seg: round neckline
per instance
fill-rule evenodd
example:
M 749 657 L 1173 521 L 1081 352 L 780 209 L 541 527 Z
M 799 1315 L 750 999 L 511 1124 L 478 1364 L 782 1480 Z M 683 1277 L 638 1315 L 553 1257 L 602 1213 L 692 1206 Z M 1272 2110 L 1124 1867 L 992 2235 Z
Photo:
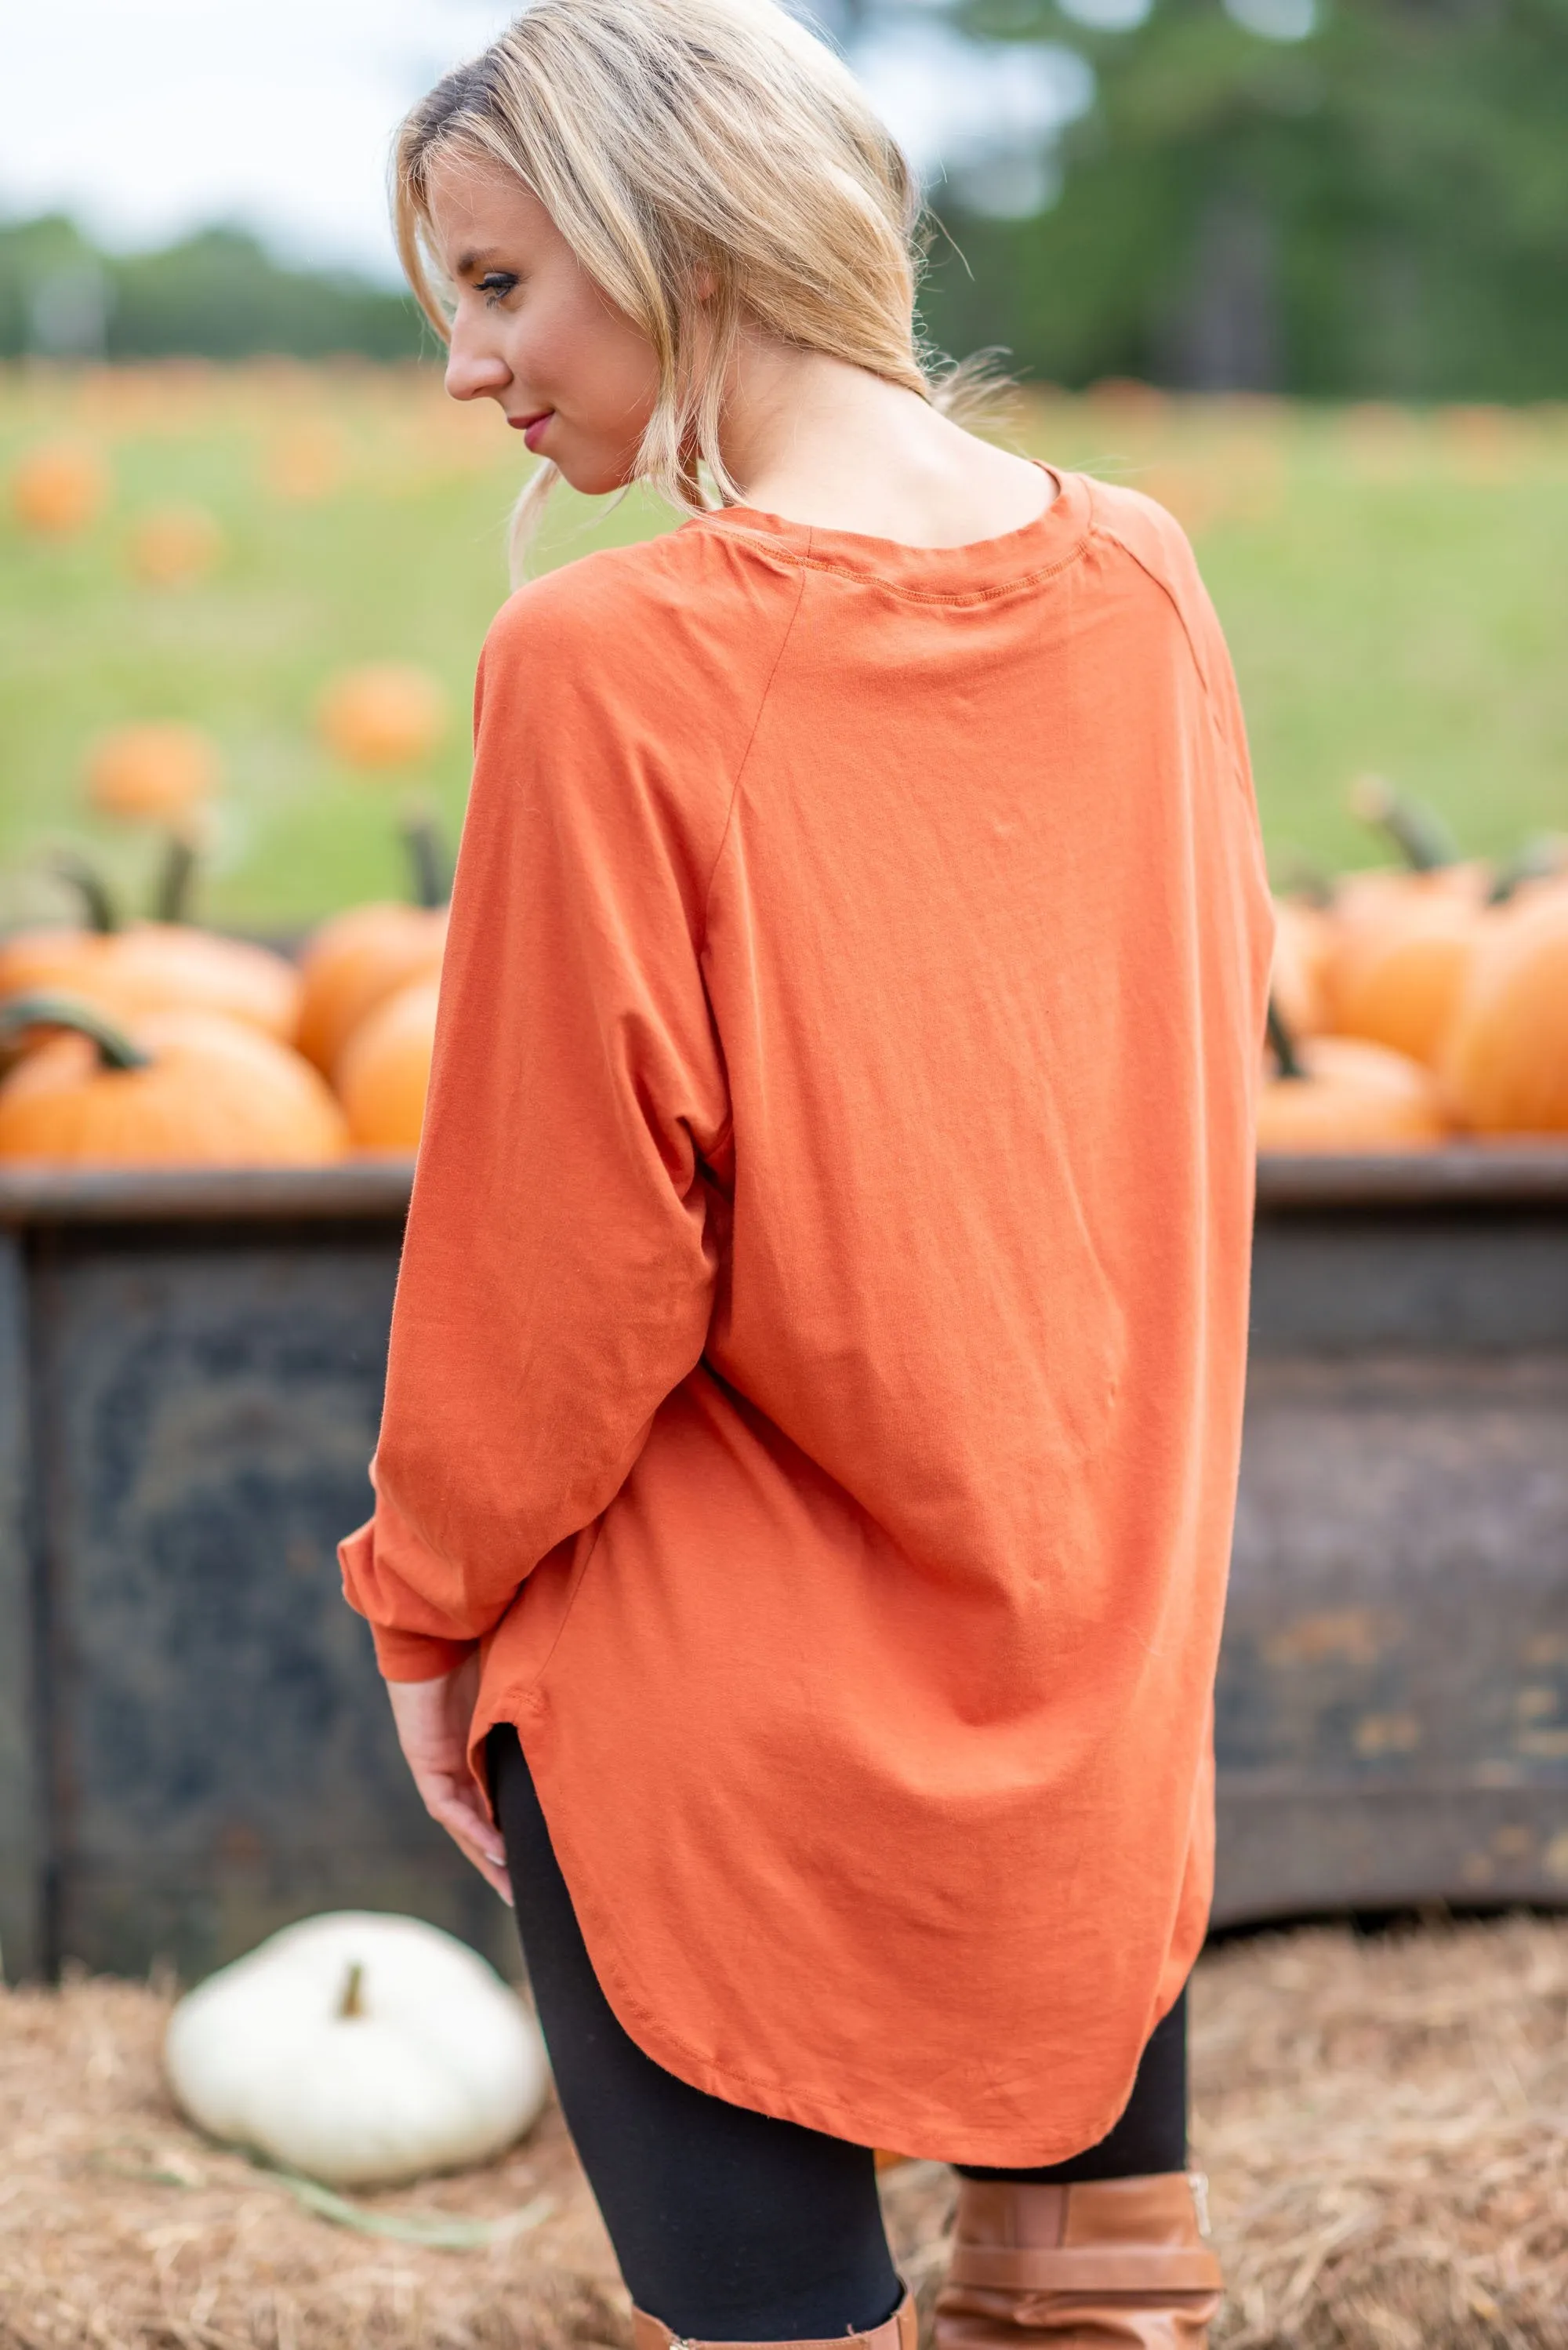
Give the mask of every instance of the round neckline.
M 909 596 L 943 599 L 993 595 L 1064 567 L 1076 556 L 1087 533 L 1089 497 L 1085 478 L 1031 458 L 1056 484 L 1056 494 L 1040 515 L 1006 533 L 950 546 L 924 546 L 794 520 L 760 508 L 738 504 L 692 517 L 684 527 L 716 530 L 758 542 L 784 559 L 815 569 L 877 580 Z

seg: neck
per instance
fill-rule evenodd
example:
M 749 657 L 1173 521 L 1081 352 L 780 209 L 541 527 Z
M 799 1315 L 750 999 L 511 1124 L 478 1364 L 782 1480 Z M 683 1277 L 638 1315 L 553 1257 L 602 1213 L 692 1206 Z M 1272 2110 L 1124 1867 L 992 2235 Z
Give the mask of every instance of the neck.
M 1048 504 L 1049 476 L 953 424 L 919 393 L 842 360 L 753 333 L 743 338 L 732 370 L 720 437 L 722 458 L 746 504 L 799 523 L 927 545 L 950 546 L 1023 526 Z

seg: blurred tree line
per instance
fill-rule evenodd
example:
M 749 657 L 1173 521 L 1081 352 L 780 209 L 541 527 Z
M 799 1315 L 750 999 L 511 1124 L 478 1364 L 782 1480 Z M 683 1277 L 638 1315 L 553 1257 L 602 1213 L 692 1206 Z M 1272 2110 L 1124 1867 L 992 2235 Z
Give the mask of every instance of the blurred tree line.
M 348 273 L 295 270 L 278 265 L 254 236 L 235 227 L 211 227 L 159 252 L 110 255 L 99 251 L 68 219 L 54 216 L 0 227 L 0 359 L 28 354 L 121 359 L 194 353 L 228 360 L 264 352 L 317 358 L 350 350 L 380 359 L 407 359 L 421 348 L 421 326 L 411 300 Z
M 979 177 L 959 173 L 931 192 L 938 223 L 920 308 L 928 332 L 948 352 L 1000 344 L 1022 374 L 1074 385 L 1116 374 L 1198 389 L 1244 388 L 1328 396 L 1519 400 L 1568 394 L 1568 0 L 948 0 L 950 23 L 977 42 L 1070 47 L 1094 68 L 1095 103 L 1059 136 L 1045 161 L 1058 183 L 1044 207 L 1007 218 L 978 201 Z M 215 227 L 160 253 L 109 257 L 57 217 L 0 229 L 0 357 L 34 351 L 131 358 L 176 352 L 411 355 L 422 332 L 410 302 L 355 276 L 283 268 L 242 230 Z M 838 29 L 853 55 L 857 29 L 930 20 L 930 0 L 834 0 Z
M 1301 9 L 1305 38 L 1265 38 L 1247 23 L 1289 25 L 1293 9 L 1279 1 L 1158 0 L 1134 28 L 1095 33 L 1084 21 L 1139 12 L 1077 0 L 961 0 L 961 20 L 971 33 L 999 39 L 1068 39 L 1093 62 L 1098 84 L 1095 107 L 1061 136 L 1061 194 L 1038 216 L 1003 221 L 964 207 L 961 182 L 931 197 L 948 236 L 935 241 L 922 310 L 936 341 L 953 353 L 1001 342 L 1023 372 L 1071 384 L 1122 374 L 1191 388 L 1241 388 L 1365 397 L 1522 400 L 1568 393 L 1568 0 L 1320 0 Z

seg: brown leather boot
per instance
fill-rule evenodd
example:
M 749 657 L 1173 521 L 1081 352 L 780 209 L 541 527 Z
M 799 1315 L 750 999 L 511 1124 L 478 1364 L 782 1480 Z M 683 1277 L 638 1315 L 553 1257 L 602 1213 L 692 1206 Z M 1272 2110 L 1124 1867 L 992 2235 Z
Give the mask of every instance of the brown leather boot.
M 769 2350 L 917 2350 L 917 2317 L 913 2296 L 907 2289 L 898 2308 L 887 2321 L 868 2332 L 848 2333 L 824 2340 L 767 2345 Z M 762 2345 L 698 2342 L 676 2336 L 659 2320 L 633 2306 L 633 2350 L 762 2350 Z
M 1021 2350 L 1020 2328 L 1056 2350 L 1206 2350 L 1209 2323 L 1220 2303 L 1222 2280 L 1219 2262 L 1199 2233 L 1192 2180 L 1177 2172 L 1067 2185 L 961 2179 L 956 2235 L 949 2270 L 936 2303 L 935 2350 Z

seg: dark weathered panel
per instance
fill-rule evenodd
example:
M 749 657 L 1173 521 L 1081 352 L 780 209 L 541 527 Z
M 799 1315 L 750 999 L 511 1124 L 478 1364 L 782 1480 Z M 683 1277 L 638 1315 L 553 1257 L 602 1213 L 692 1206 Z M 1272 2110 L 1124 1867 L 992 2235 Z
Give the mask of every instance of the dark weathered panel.
M 1372 1350 L 1511 1351 L 1568 1345 L 1568 1214 L 1557 1205 L 1503 1204 L 1489 1214 L 1468 1211 L 1440 1212 L 1416 1207 L 1368 1211 L 1353 1205 L 1317 1212 L 1259 1214 L 1253 1255 L 1251 1341 L 1253 1355 L 1356 1355 Z
M 164 1951 L 187 1973 L 204 1971 L 279 1922 L 325 1906 L 406 1907 L 505 1950 L 508 1915 L 419 1804 L 397 1745 L 366 1625 L 343 1605 L 334 1544 L 369 1507 L 366 1464 L 376 1436 L 394 1270 L 394 1233 L 354 1236 L 122 1233 L 115 1245 L 89 1233 L 53 1236 L 38 1265 L 39 1359 L 52 1581 L 60 1952 L 127 1971 Z
M 35 1567 L 30 1487 L 26 1274 L 21 1249 L 12 1237 L 0 1231 L 0 1966 L 11 1980 L 36 1973 L 45 1959 L 43 1900 L 46 1857 L 42 1794 L 36 1768 L 38 1729 L 35 1709 Z
M 0 1931 L 13 1972 L 73 1952 L 97 1966 L 138 1972 L 161 1952 L 196 1974 L 292 1917 L 348 1903 L 426 1914 L 514 1967 L 511 1918 L 420 1809 L 400 1757 L 366 1627 L 341 1604 L 333 1544 L 369 1506 L 364 1467 L 374 1438 L 407 1166 L 363 1164 L 337 1170 L 0 1172 Z M 1535 1146 L 1372 1161 L 1275 1161 L 1261 1169 L 1249 1401 L 1232 1589 L 1218 1694 L 1220 1921 L 1435 1899 L 1568 1898 L 1568 1158 Z M 33 1772 L 43 1732 L 49 1759 L 47 1788 Z M 49 1619 L 46 1654 L 36 1638 L 37 1600 Z
M 1223 1927 L 1358 1909 L 1372 1911 L 1447 1906 L 1529 1904 L 1552 1908 L 1568 1902 L 1568 1810 L 1561 1785 L 1494 1788 L 1430 1776 L 1404 1785 L 1358 1775 L 1355 1780 L 1237 1773 L 1220 1779 L 1218 1804 L 1218 1852 L 1213 1924 Z
M 1217 1698 L 1217 1746 L 1224 1814 L 1220 1898 L 1226 1917 L 1443 1897 L 1568 1898 L 1568 1350 L 1492 1358 L 1471 1353 L 1313 1360 L 1254 1359 L 1251 1376 L 1229 1607 Z

